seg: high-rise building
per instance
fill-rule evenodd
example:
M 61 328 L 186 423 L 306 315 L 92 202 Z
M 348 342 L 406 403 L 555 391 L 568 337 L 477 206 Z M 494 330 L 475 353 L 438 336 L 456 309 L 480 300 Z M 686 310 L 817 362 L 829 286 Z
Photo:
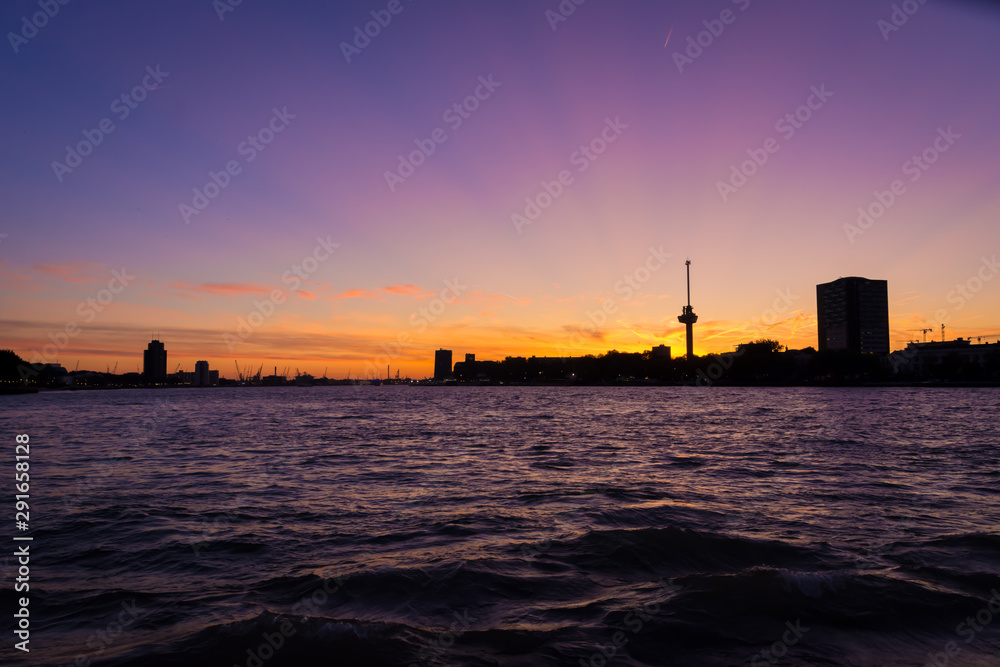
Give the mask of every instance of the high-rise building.
M 162 382 L 166 380 L 167 376 L 167 354 L 164 344 L 157 339 L 153 339 L 148 345 L 146 350 L 143 353 L 143 376 L 147 381 L 158 382 Z
M 434 380 L 438 381 L 442 381 L 447 378 L 452 376 L 452 350 L 439 349 L 435 353 Z
M 858 353 L 888 355 L 890 351 L 887 280 L 872 280 L 860 277 L 847 277 L 828 283 L 817 285 L 818 347 L 820 352 L 831 350 L 850 350 Z
M 211 386 L 209 365 L 207 361 L 198 361 L 195 365 L 194 375 L 192 384 L 196 386 Z

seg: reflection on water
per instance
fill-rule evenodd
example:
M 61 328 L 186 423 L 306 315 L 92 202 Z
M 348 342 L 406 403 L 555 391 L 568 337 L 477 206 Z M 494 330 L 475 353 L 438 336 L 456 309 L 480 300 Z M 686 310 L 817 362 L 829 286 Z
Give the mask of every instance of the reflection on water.
M 621 665 L 744 664 L 774 645 L 797 620 L 810 629 L 786 647 L 786 664 L 921 664 L 953 639 L 962 647 L 953 664 L 994 664 L 1000 653 L 1000 623 L 984 625 L 969 642 L 955 633 L 961 620 L 983 608 L 1000 582 L 996 390 L 686 388 L 318 387 L 57 393 L 4 398 L 4 432 L 31 434 L 35 550 L 32 593 L 37 614 L 31 664 L 66 664 L 81 656 L 111 665 L 247 665 L 270 651 L 266 665 L 354 664 L 554 665 L 599 664 L 599 657 Z M 93 639 L 131 603 L 143 613 L 108 641 Z

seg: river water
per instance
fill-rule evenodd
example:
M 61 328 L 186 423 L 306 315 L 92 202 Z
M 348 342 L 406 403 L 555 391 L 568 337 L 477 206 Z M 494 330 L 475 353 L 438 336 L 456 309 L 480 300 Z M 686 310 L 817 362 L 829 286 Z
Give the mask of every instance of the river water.
M 31 653 L 16 651 L 9 631 L 2 650 L 16 665 L 204 665 L 260 667 L 327 665 L 1000 665 L 1000 445 L 997 426 L 1000 391 L 990 389 L 844 388 L 291 387 L 64 392 L 0 397 L 0 425 L 8 441 L 11 488 L 15 433 L 30 435 L 31 515 L 29 532 L 30 544 Z M 15 609 L 13 546 L 5 550 L 3 610 Z

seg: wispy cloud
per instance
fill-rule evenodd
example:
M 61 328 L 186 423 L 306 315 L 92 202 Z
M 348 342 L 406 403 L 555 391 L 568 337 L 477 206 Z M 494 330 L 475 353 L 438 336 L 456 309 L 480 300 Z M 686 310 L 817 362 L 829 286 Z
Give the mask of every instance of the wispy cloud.
M 270 293 L 274 288 L 270 286 L 253 283 L 201 283 L 197 284 L 176 281 L 171 285 L 172 289 L 189 294 L 203 294 L 229 296 L 236 296 L 246 294 L 257 294 Z
M 340 294 L 328 297 L 328 300 L 353 299 L 357 298 L 368 299 L 376 297 L 377 295 L 369 290 L 359 289 L 349 289 Z
M 456 299 L 456 303 L 469 304 L 488 304 L 502 302 L 507 302 L 519 305 L 528 305 L 534 302 L 528 298 L 519 298 L 503 293 L 494 293 L 481 290 L 472 290 Z
M 379 288 L 383 291 L 402 296 L 410 296 L 414 298 L 421 298 L 432 295 L 432 293 L 425 290 L 417 285 L 413 284 L 399 285 L 401 284 L 395 284 Z
M 69 283 L 97 283 L 107 271 L 104 265 L 96 263 L 45 263 L 33 265 L 32 269 Z

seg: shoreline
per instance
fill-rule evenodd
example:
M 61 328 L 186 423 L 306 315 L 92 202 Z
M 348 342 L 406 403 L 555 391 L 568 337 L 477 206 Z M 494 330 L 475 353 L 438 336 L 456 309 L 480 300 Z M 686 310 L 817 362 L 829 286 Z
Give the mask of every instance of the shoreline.
M 399 386 L 424 388 L 433 387 L 465 388 L 498 387 L 599 388 L 647 387 L 766 388 L 956 388 L 1000 388 L 1000 382 L 979 382 L 913 381 L 850 383 L 700 383 L 696 381 L 679 382 L 644 381 L 638 382 L 604 383 L 517 382 L 499 383 L 426 383 L 422 382 L 406 383 L 334 384 L 309 386 L 293 385 L 225 385 L 206 387 L 184 386 L 128 386 L 106 387 L 32 387 L 0 389 L 0 396 L 66 392 L 130 390 L 134 389 L 153 390 L 181 389 L 194 390 L 243 389 L 279 388 L 294 389 L 313 389 L 331 387 L 370 387 Z

